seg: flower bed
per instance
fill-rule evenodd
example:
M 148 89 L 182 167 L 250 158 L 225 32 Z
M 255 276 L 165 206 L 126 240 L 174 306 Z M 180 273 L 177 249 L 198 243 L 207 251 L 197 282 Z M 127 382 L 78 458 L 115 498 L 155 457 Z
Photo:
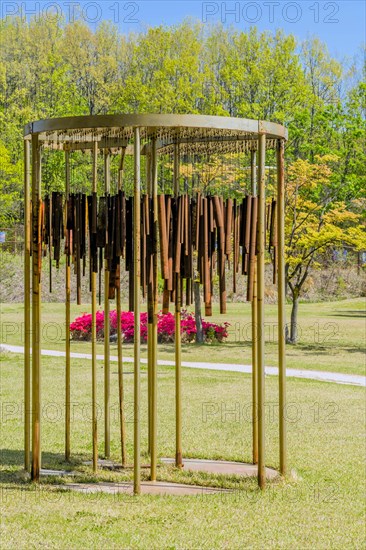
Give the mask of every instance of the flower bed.
M 71 338 L 74 340 L 85 341 L 91 340 L 91 334 L 92 318 L 91 314 L 86 313 L 81 316 L 76 318 L 70 325 Z M 174 315 L 170 313 L 166 314 L 158 313 L 158 343 L 169 343 L 174 342 L 175 330 Z M 213 323 L 202 320 L 204 339 L 207 342 L 223 342 L 228 336 L 227 328 L 231 325 L 226 322 L 221 324 Z M 181 329 L 182 341 L 187 343 L 195 341 L 196 331 L 195 319 L 193 314 L 183 310 L 181 317 Z M 133 342 L 134 336 L 134 312 L 121 312 L 121 328 L 123 341 L 127 343 Z M 97 311 L 96 318 L 96 325 L 97 339 L 104 339 L 104 311 Z M 140 313 L 141 333 L 141 342 L 147 342 L 147 313 Z M 110 312 L 110 335 L 116 334 L 117 330 L 117 312 L 114 310 Z

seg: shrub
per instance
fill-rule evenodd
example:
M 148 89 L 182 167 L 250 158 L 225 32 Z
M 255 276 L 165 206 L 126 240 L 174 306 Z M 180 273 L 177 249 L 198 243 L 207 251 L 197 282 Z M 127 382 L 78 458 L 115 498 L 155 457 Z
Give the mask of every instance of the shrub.
M 87 341 L 91 339 L 92 319 L 91 314 L 85 313 L 74 320 L 70 325 L 71 338 L 74 340 Z M 175 326 L 174 315 L 171 313 L 166 314 L 158 313 L 158 343 L 170 343 L 174 342 L 175 332 Z M 227 322 L 220 324 L 207 322 L 203 319 L 202 323 L 205 341 L 209 343 L 216 342 L 223 342 L 228 336 L 227 328 L 231 325 Z M 195 319 L 193 314 L 183 310 L 181 316 L 181 330 L 182 342 L 189 343 L 195 341 L 196 330 Z M 127 343 L 133 342 L 134 336 L 134 312 L 121 312 L 121 329 L 123 341 Z M 104 311 L 97 311 L 96 318 L 96 330 L 98 339 L 104 339 Z M 140 313 L 141 335 L 141 342 L 147 342 L 147 323 L 148 325 L 147 313 Z M 118 321 L 117 312 L 114 310 L 110 312 L 110 335 L 116 334 Z

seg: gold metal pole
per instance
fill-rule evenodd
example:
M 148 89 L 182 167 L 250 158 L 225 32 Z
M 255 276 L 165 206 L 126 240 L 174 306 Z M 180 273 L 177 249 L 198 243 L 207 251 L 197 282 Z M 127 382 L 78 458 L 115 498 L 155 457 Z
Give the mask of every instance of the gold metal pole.
M 31 413 L 30 409 L 31 405 L 30 384 L 30 328 L 31 320 L 30 287 L 30 183 L 29 179 L 30 159 L 30 140 L 24 140 L 24 351 L 24 445 L 24 467 L 27 472 L 30 468 L 30 425 Z
M 70 313 L 71 291 L 71 279 L 70 256 L 68 253 L 66 259 L 66 266 L 65 289 L 66 298 L 65 305 L 65 346 L 66 362 L 65 385 L 65 459 L 70 460 L 70 443 L 71 421 L 71 370 L 70 335 Z M 66 201 L 68 201 L 70 192 L 70 154 L 69 150 L 65 150 L 65 164 L 66 186 Z
M 105 453 L 105 458 L 110 458 L 110 334 L 109 303 L 109 283 L 110 275 L 109 271 L 108 260 L 105 260 L 104 279 L 104 414 L 105 428 L 104 433 Z M 110 153 L 106 149 L 104 156 L 104 172 L 105 190 L 106 198 L 110 192 Z
M 251 305 L 252 327 L 252 458 L 253 464 L 258 463 L 258 408 L 257 403 L 258 381 L 257 354 L 258 354 L 257 343 L 257 325 L 258 321 L 257 314 L 257 284 L 256 267 L 254 264 L 253 283 L 253 295 Z M 251 192 L 254 197 L 257 193 L 256 162 L 256 152 L 251 150 Z
M 41 161 L 38 134 L 32 134 L 32 275 L 32 386 L 32 459 L 31 478 L 35 481 L 39 481 L 41 465 L 41 445 L 40 441 L 41 403 L 40 373 L 41 367 L 40 338 L 41 332 L 41 300 L 40 267 L 42 255 L 40 208 L 41 204 L 41 196 L 40 165 Z
M 265 284 L 264 280 L 265 232 L 265 168 L 266 146 L 266 138 L 265 134 L 260 134 L 258 140 L 258 190 L 259 194 L 258 201 L 258 245 L 257 268 L 257 308 L 258 312 L 257 335 L 258 357 L 258 482 L 261 489 L 264 489 L 266 481 L 265 464 L 265 412 L 264 408 L 265 398 L 265 342 L 264 319 L 264 288 Z
M 147 340 L 148 362 L 147 368 L 148 370 L 148 453 L 151 454 L 152 424 L 152 398 L 151 391 L 152 383 L 151 379 L 152 369 L 153 346 L 152 337 L 152 327 L 153 323 L 152 319 L 153 315 L 153 298 L 152 293 L 153 289 L 149 281 L 148 283 L 147 288 L 148 300 L 148 331 Z M 151 152 L 147 151 L 145 156 L 146 164 L 146 191 L 151 198 L 152 195 L 152 184 L 151 161 Z
M 148 454 L 151 454 L 151 431 L 152 433 L 151 424 L 152 420 L 151 403 L 151 376 L 152 354 L 152 323 L 148 319 L 147 346 L 148 360 L 147 367 L 148 373 L 147 371 L 148 393 Z M 148 317 L 149 319 L 149 312 Z
M 183 468 L 182 453 L 182 405 L 181 398 L 182 386 L 181 363 L 181 333 L 180 329 L 181 323 L 181 283 L 180 274 L 176 274 L 176 283 L 175 292 L 176 296 L 175 313 L 175 366 L 176 382 L 175 387 L 176 409 L 176 453 L 175 460 L 177 468 Z M 175 142 L 174 151 L 174 193 L 177 198 L 179 194 L 179 167 L 180 163 L 179 144 Z
M 119 277 L 116 293 L 117 326 L 118 365 L 118 376 L 119 398 L 120 435 L 122 467 L 125 468 L 127 464 L 126 447 L 126 432 L 125 423 L 124 400 L 123 368 L 122 340 L 121 325 L 121 300 L 120 279 Z M 118 186 L 119 190 L 122 190 L 123 173 L 123 166 L 126 147 L 123 147 L 122 152 L 118 176 Z
M 98 448 L 97 425 L 97 373 L 96 344 L 97 346 L 96 337 L 96 321 L 97 301 L 96 292 L 97 282 L 96 278 L 97 274 L 92 270 L 91 275 L 92 314 L 92 429 L 93 451 L 93 471 L 96 472 L 98 467 Z M 98 149 L 98 142 L 94 140 L 93 145 L 93 192 L 97 193 L 97 171 Z
M 119 397 L 119 405 L 120 427 L 121 455 L 122 463 L 122 467 L 125 468 L 127 464 L 126 449 L 126 432 L 125 425 L 124 402 L 123 372 L 122 342 L 121 327 L 120 318 L 121 320 L 121 303 L 120 286 L 118 286 L 116 291 L 117 321 L 117 334 L 118 356 L 118 375 Z
M 157 463 L 157 330 L 158 308 L 158 257 L 157 253 L 158 219 L 158 201 L 157 197 L 158 177 L 157 146 L 157 141 L 155 136 L 152 141 L 152 186 L 153 208 L 153 250 L 154 254 L 153 259 L 153 318 L 151 331 L 152 345 L 151 370 L 151 475 L 150 477 L 151 481 L 156 481 Z
M 279 426 L 280 448 L 280 471 L 282 475 L 286 475 L 287 465 L 286 422 L 285 418 L 286 398 L 286 368 L 285 345 L 285 328 L 286 324 L 285 309 L 285 255 L 284 251 L 285 247 L 285 214 L 284 165 L 284 140 L 278 140 L 277 145 L 277 241 L 278 251 L 277 255 L 278 259 L 278 338 L 279 345 L 278 354 L 279 376 Z
M 141 471 L 140 456 L 140 234 L 141 230 L 140 223 L 140 130 L 137 126 L 134 130 L 134 190 L 133 249 L 134 271 L 134 494 L 140 494 Z

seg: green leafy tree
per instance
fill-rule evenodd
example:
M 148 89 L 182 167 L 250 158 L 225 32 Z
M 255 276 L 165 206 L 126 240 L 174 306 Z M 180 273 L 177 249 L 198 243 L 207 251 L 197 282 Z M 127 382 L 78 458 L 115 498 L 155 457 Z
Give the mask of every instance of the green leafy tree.
M 121 111 L 128 110 L 132 112 L 151 112 L 156 113 L 169 112 L 176 113 L 199 112 L 197 107 L 202 96 L 203 74 L 200 61 L 202 48 L 201 27 L 187 21 L 176 27 L 162 27 L 151 28 L 144 34 L 132 37 L 127 46 L 128 53 L 125 57 L 127 65 L 123 81 L 123 86 L 117 106 Z
M 346 244 L 357 250 L 366 250 L 366 231 L 359 214 L 350 210 L 345 202 L 337 200 L 337 191 L 332 182 L 332 165 L 338 161 L 337 157 L 330 155 L 315 158 L 315 163 L 300 159 L 291 164 L 288 169 L 286 184 L 285 220 L 286 242 L 286 281 L 291 293 L 292 304 L 290 333 L 287 340 L 291 343 L 297 343 L 297 323 L 299 300 L 305 283 L 312 269 L 319 266 L 318 261 L 325 250 L 330 247 L 341 247 Z
M 116 96 L 119 78 L 118 69 L 118 58 L 120 39 L 116 27 L 104 21 L 94 33 L 86 24 L 79 21 L 75 21 L 65 27 L 64 35 L 63 52 L 69 78 L 75 88 L 79 102 L 79 108 L 80 114 L 105 114 L 109 112 Z
M 15 165 L 11 160 L 11 156 L 9 152 L 2 141 L 0 141 L 0 219 L 0 227 L 10 227 L 20 218 L 21 210 L 22 169 L 22 166 L 19 160 Z

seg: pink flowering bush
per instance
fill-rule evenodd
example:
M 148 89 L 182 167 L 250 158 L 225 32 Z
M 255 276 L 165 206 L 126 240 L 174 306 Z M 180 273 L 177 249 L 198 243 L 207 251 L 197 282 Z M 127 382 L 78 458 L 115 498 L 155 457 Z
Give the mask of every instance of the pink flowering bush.
M 70 325 L 71 338 L 75 340 L 91 340 L 92 319 L 92 315 L 85 313 L 81 316 L 76 318 Z M 97 311 L 96 316 L 96 326 L 97 338 L 104 338 L 104 311 Z
M 85 313 L 74 320 L 70 325 L 71 338 L 74 340 L 91 340 L 92 318 L 91 314 Z M 174 315 L 171 313 L 166 314 L 158 313 L 158 341 L 161 343 L 169 343 L 174 342 L 175 330 Z M 228 328 L 230 324 L 226 322 L 222 324 L 212 323 L 202 320 L 204 338 L 206 342 L 223 342 L 228 336 Z M 195 319 L 193 314 L 183 310 L 181 316 L 181 331 L 182 341 L 188 343 L 195 341 L 196 331 Z M 133 342 L 134 336 L 134 312 L 121 312 L 121 329 L 123 341 L 129 343 Z M 104 339 L 104 311 L 98 311 L 96 315 L 96 330 L 98 339 Z M 141 342 L 147 342 L 147 328 L 148 322 L 147 313 L 140 313 L 140 320 Z M 116 334 L 118 320 L 116 310 L 110 312 L 110 335 Z

